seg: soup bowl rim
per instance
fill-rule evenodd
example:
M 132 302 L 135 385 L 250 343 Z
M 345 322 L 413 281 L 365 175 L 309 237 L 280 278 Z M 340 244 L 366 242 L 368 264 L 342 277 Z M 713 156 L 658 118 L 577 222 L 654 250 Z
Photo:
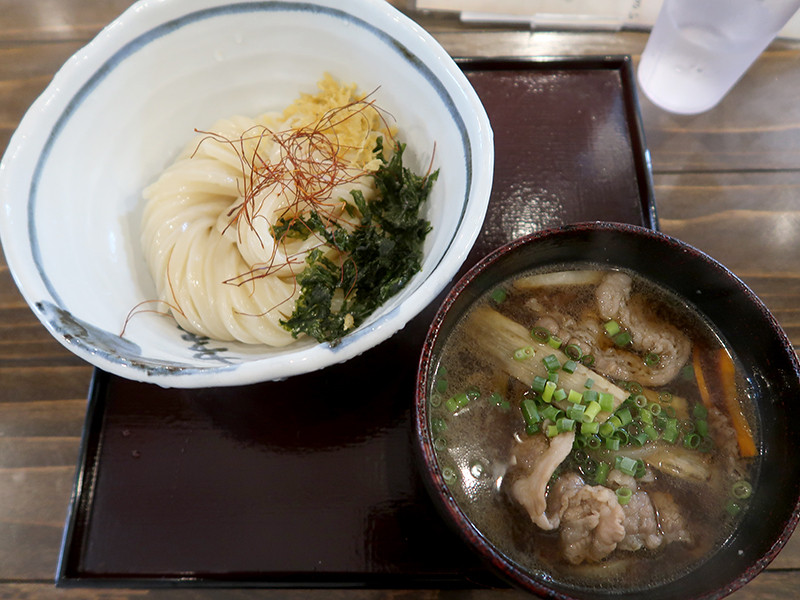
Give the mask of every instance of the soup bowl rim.
M 515 586 L 544 597 L 566 600 L 578 600 L 583 596 L 563 592 L 548 585 L 546 579 L 531 572 L 504 555 L 496 545 L 486 537 L 464 512 L 450 492 L 438 464 L 429 423 L 428 393 L 434 370 L 434 348 L 455 303 L 477 278 L 510 253 L 544 240 L 584 233 L 601 232 L 613 235 L 636 236 L 673 247 L 690 258 L 701 261 L 719 274 L 746 298 L 746 302 L 761 313 L 781 342 L 782 350 L 792 367 L 792 381 L 800 382 L 800 362 L 787 335 L 767 307 L 749 287 L 729 269 L 704 252 L 676 238 L 658 231 L 630 224 L 594 221 L 570 224 L 538 231 L 524 236 L 490 252 L 464 274 L 452 287 L 442 302 L 429 328 L 420 357 L 416 382 L 414 408 L 415 450 L 425 486 L 437 509 L 452 528 L 484 561 L 492 571 Z M 729 579 L 726 585 L 695 596 L 697 598 L 721 598 L 741 588 L 765 569 L 783 548 L 800 520 L 800 490 L 793 495 L 793 506 L 784 508 L 787 515 L 780 534 L 771 541 L 769 548 L 751 561 L 748 567 Z M 617 595 L 616 591 L 609 589 L 595 597 Z M 702 563 L 691 570 L 702 568 Z M 681 576 L 669 583 L 682 580 Z

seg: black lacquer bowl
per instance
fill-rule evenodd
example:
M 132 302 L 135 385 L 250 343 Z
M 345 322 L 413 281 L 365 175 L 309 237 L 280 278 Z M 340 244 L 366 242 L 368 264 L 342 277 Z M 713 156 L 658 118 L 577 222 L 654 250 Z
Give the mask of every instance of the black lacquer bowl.
M 734 274 L 702 252 L 668 236 L 639 227 L 607 223 L 586 223 L 535 233 L 504 246 L 483 259 L 455 285 L 440 308 L 430 328 L 419 364 L 415 409 L 417 447 L 424 481 L 445 519 L 494 571 L 516 586 L 544 597 L 569 599 L 642 598 L 642 590 L 625 590 L 583 586 L 562 582 L 547 573 L 530 571 L 498 550 L 498 540 L 490 539 L 470 521 L 447 487 L 433 444 L 428 398 L 444 343 L 461 316 L 482 294 L 513 274 L 554 264 L 589 263 L 635 271 L 677 295 L 712 323 L 741 363 L 755 401 L 760 430 L 761 470 L 747 511 L 735 531 L 710 558 L 684 575 L 645 591 L 648 600 L 699 598 L 720 598 L 745 585 L 771 562 L 792 534 L 800 513 L 800 438 L 800 370 L 797 357 L 785 333 L 761 301 Z

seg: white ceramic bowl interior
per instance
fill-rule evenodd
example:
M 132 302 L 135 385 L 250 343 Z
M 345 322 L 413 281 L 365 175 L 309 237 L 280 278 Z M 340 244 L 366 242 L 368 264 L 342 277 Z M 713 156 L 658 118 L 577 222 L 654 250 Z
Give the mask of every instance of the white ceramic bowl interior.
M 53 335 L 76 354 L 100 368 L 127 378 L 177 387 L 201 387 L 250 383 L 303 373 L 351 358 L 392 335 L 435 298 L 460 267 L 481 227 L 490 193 L 493 165 L 493 143 L 490 125 L 479 99 L 456 64 L 430 35 L 383 0 L 313 0 L 309 2 L 234 2 L 219 0 L 145 0 L 134 5 L 66 63 L 23 119 L 0 166 L 0 232 L 8 264 L 26 300 Z M 127 313 L 140 302 L 157 297 L 139 245 L 142 189 L 154 180 L 198 130 L 234 114 L 255 115 L 287 106 L 301 91 L 312 93 L 325 72 L 346 83 L 355 82 L 396 119 L 400 140 L 407 143 L 406 165 L 424 173 L 432 159 L 441 174 L 425 210 L 434 228 L 426 243 L 423 268 L 409 286 L 335 347 L 306 340 L 285 349 L 203 340 L 179 330 L 172 319 L 144 314 L 132 319 L 123 338 L 119 338 Z

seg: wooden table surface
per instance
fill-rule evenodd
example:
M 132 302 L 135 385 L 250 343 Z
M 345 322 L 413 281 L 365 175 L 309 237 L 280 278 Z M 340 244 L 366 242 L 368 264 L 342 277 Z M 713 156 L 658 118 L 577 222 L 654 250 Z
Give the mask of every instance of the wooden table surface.
M 665 113 L 641 97 L 642 118 L 653 165 L 656 201 L 661 230 L 700 248 L 732 269 L 766 302 L 797 347 L 800 342 L 800 50 L 800 43 L 780 40 L 772 44 L 724 101 L 709 113 L 684 118 Z M 122 598 L 146 596 L 165 599 L 270 598 L 511 598 L 519 594 L 510 590 L 442 591 L 177 590 L 119 590 L 55 589 L 53 582 L 64 523 L 71 494 L 92 368 L 61 347 L 41 326 L 17 290 L 4 259 L 0 258 L 0 598 Z M 131 4 L 131 0 L 0 0 L 0 154 L 30 104 L 46 87 L 56 70 L 74 53 Z M 392 1 L 430 31 L 453 56 L 532 56 L 631 55 L 636 63 L 648 36 L 640 32 L 552 32 L 462 25 L 454 16 L 415 13 L 412 0 Z M 798 533 L 765 572 L 730 597 L 736 600 L 800 598 L 800 537 Z

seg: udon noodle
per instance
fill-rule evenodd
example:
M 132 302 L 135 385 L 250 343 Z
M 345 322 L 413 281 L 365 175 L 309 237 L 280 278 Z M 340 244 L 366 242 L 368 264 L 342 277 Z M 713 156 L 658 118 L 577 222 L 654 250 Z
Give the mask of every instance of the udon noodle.
M 341 85 L 326 74 L 316 95 L 302 95 L 282 113 L 267 113 L 254 118 L 236 116 L 221 120 L 189 142 L 172 165 L 143 194 L 146 201 L 142 227 L 142 246 L 161 301 L 184 330 L 215 339 L 283 347 L 295 339 L 280 323 L 292 314 L 299 291 L 296 279 L 309 252 L 323 244 L 317 235 L 297 236 L 285 235 L 278 241 L 272 233 L 280 219 L 291 219 L 313 208 L 323 219 L 352 230 L 358 222 L 350 191 L 359 190 L 367 201 L 375 195 L 375 185 L 369 176 L 380 164 L 373 154 L 378 138 L 393 138 L 380 112 L 369 99 L 356 93 L 356 86 Z M 336 251 L 326 247 L 327 258 L 337 260 Z

